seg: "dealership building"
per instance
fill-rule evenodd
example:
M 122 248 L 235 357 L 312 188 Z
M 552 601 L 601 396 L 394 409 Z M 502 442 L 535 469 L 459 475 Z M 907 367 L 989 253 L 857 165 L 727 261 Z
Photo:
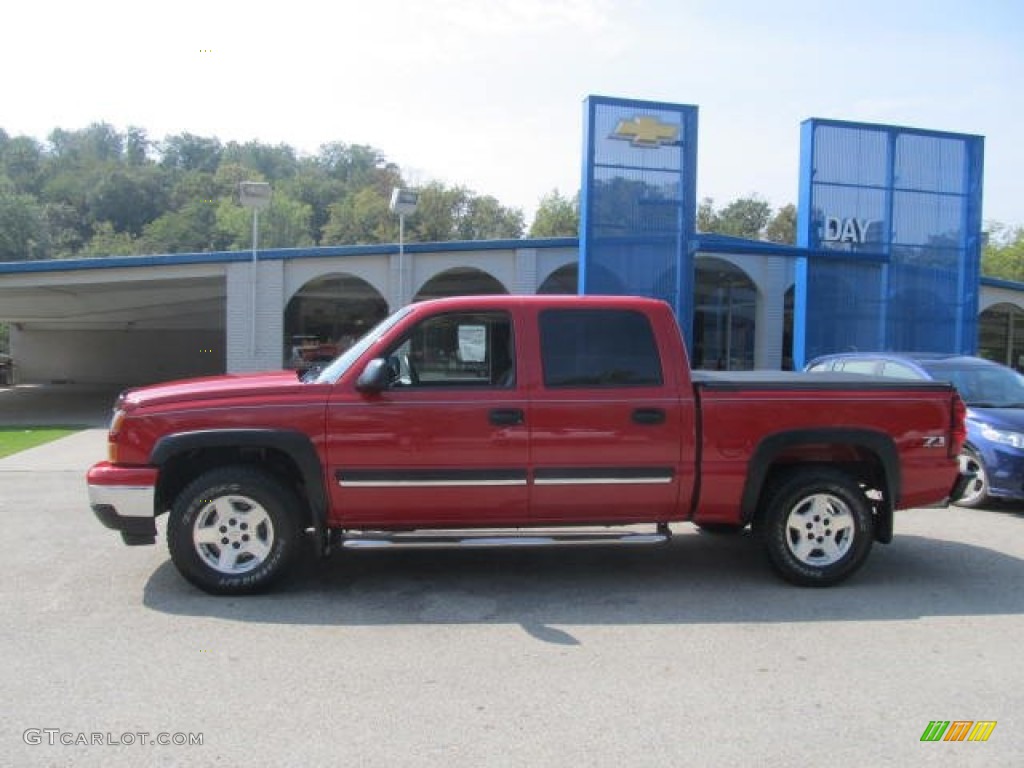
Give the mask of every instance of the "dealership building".
M 123 257 L 0 264 L 0 321 L 9 323 L 17 381 L 137 384 L 184 376 L 278 368 L 292 364 L 312 348 L 339 349 L 393 310 L 411 301 L 458 294 L 604 293 L 655 296 L 672 304 L 696 367 L 736 370 L 797 368 L 816 354 L 851 349 L 979 354 L 1020 368 L 1024 360 L 1024 285 L 980 277 L 983 141 L 982 137 L 902 127 L 813 119 L 802 123 L 797 245 L 789 246 L 696 232 L 697 107 L 592 96 L 585 101 L 580 233 L 578 238 L 399 244 Z

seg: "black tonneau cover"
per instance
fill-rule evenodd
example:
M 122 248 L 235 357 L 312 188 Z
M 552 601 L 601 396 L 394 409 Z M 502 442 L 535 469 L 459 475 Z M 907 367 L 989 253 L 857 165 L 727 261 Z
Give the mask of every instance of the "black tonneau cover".
M 690 374 L 695 387 L 717 390 L 771 389 L 776 390 L 890 390 L 949 391 L 954 389 L 953 385 L 946 382 L 904 379 L 840 372 L 737 371 L 711 371 L 697 370 Z

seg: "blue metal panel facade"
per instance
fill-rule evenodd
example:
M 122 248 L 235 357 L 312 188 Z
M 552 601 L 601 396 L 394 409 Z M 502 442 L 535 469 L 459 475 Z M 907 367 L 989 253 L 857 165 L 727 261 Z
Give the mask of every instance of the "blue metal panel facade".
M 697 107 L 691 106 L 591 96 L 585 102 L 584 164 L 582 178 L 581 203 L 579 289 L 582 294 L 624 294 L 658 297 L 672 304 L 689 345 L 692 337 L 693 299 L 693 240 L 696 212 Z
M 810 251 L 798 260 L 795 285 L 794 362 L 798 367 L 816 355 L 854 349 L 972 354 L 976 350 L 980 254 L 983 138 L 898 127 L 812 119 L 802 123 L 800 194 L 798 209 L 798 245 Z M 824 251 L 837 258 L 815 258 L 814 251 Z

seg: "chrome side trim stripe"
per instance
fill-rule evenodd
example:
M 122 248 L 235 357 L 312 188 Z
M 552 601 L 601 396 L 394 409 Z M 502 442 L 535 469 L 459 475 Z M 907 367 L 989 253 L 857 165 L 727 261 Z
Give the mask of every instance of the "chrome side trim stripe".
M 663 484 L 671 483 L 674 478 L 674 469 L 670 467 L 605 467 L 603 468 L 550 468 L 538 469 L 534 475 L 534 484 L 540 486 L 579 485 L 630 485 Z
M 338 482 L 342 487 L 359 488 L 395 488 L 402 487 L 406 488 L 425 487 L 487 487 L 510 486 L 523 486 L 527 485 L 526 479 L 518 480 L 406 480 L 399 479 L 391 480 L 356 480 L 348 479 L 343 476 L 338 478 Z
M 348 488 L 415 488 L 448 487 L 502 487 L 525 486 L 529 484 L 526 470 L 504 469 L 469 469 L 465 470 L 337 470 L 334 477 L 340 486 Z M 645 485 L 668 484 L 674 482 L 674 470 L 670 467 L 658 467 L 644 468 L 627 467 L 623 468 L 550 468 L 538 470 L 531 481 L 537 486 L 630 485 Z
M 575 478 L 567 477 L 565 478 L 535 478 L 534 484 L 540 486 L 587 485 L 628 485 L 663 484 L 672 483 L 673 477 L 630 478 L 626 477 L 605 477 L 601 478 L 591 477 L 579 477 Z
M 515 469 L 493 468 L 494 469 L 404 470 L 338 470 L 335 474 L 336 481 L 343 487 L 362 488 L 406 488 L 429 487 L 476 487 L 527 486 L 527 474 L 525 469 Z

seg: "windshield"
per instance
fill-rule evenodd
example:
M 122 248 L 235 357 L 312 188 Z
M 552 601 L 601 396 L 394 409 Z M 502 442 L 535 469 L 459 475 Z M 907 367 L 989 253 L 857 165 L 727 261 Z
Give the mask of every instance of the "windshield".
M 952 383 L 956 388 L 968 406 L 976 407 L 1007 408 L 1024 408 L 1024 377 L 1009 368 L 995 365 L 991 366 L 971 365 L 957 366 L 921 363 L 931 376 L 937 380 Z
M 368 332 L 353 345 L 312 377 L 304 380 L 310 383 L 335 383 L 367 349 L 373 345 L 384 333 L 392 327 L 410 311 L 410 306 L 406 306 L 386 318 Z

